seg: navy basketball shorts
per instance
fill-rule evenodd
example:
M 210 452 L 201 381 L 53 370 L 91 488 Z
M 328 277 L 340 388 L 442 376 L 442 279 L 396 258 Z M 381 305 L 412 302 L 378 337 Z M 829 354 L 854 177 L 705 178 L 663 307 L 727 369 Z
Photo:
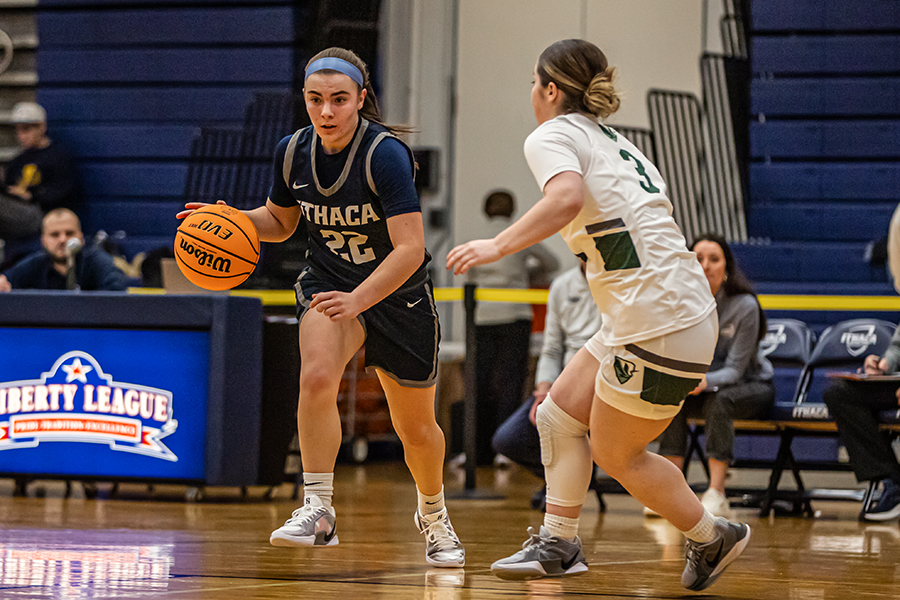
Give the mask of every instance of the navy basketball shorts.
M 357 317 L 365 332 L 365 365 L 368 370 L 376 368 L 404 387 L 425 388 L 435 384 L 437 373 L 440 326 L 434 298 L 432 281 L 428 280 L 398 290 Z M 334 284 L 321 278 L 307 268 L 301 274 L 295 286 L 298 320 L 302 319 L 308 310 L 314 294 L 337 289 Z

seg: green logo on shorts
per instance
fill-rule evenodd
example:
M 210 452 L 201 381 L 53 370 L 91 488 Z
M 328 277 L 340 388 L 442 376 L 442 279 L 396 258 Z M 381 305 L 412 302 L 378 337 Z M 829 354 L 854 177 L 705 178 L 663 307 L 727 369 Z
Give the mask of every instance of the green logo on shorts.
M 633 363 L 616 356 L 614 362 L 614 369 L 616 377 L 620 384 L 624 384 L 632 378 L 636 370 L 636 365 Z

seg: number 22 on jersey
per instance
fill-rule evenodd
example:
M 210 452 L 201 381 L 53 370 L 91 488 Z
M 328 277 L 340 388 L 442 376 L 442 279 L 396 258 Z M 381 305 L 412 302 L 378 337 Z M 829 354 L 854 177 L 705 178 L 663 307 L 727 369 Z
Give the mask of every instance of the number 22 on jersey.
M 363 246 L 368 239 L 368 236 L 350 231 L 341 232 L 323 229 L 319 232 L 328 240 L 326 244 L 332 252 L 344 259 L 355 264 L 363 264 L 371 261 L 376 258 L 373 249 Z M 349 254 L 343 250 L 345 246 L 349 250 Z

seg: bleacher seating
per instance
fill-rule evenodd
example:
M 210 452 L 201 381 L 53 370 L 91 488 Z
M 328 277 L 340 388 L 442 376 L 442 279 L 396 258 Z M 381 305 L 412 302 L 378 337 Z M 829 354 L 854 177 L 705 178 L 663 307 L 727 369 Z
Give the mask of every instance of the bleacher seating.
M 249 0 L 242 3 L 169 1 L 158 7 L 129 0 L 42 0 L 36 17 L 40 42 L 36 56 L 39 80 L 37 99 L 48 111 L 51 135 L 71 149 L 79 164 L 86 205 L 82 217 L 86 235 L 99 230 L 127 232 L 123 250 L 129 258 L 136 252 L 172 244 L 177 223 L 174 216 L 183 204 L 193 141 L 204 127 L 243 127 L 247 109 L 261 91 L 290 92 L 293 82 L 298 17 L 305 11 L 288 0 Z M 275 144 L 266 150 L 270 157 Z
M 743 267 L 754 280 L 777 290 L 779 282 L 806 283 L 804 293 L 819 293 L 820 284 L 845 283 L 884 283 L 881 293 L 890 293 L 884 268 L 870 268 L 866 253 L 868 242 L 886 236 L 890 216 L 898 201 L 900 113 L 900 45 L 900 4 L 886 0 L 867 0 L 864 4 L 834 0 L 755 0 L 751 5 L 750 42 L 751 72 L 750 171 L 749 180 L 748 227 L 750 238 L 769 242 L 761 247 L 735 248 Z M 872 293 L 867 287 L 849 287 L 849 294 Z

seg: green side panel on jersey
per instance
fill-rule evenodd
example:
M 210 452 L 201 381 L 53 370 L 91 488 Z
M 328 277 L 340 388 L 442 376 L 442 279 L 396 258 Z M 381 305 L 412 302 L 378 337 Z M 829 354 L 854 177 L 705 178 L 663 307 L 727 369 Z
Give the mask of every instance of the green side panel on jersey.
M 700 379 L 680 377 L 661 372 L 645 367 L 641 395 L 641 399 L 652 404 L 663 405 L 677 405 L 683 401 L 689 393 L 700 383 Z
M 637 268 L 641 266 L 637 253 L 631 238 L 629 232 L 623 231 L 594 238 L 596 247 L 599 251 L 604 261 L 606 270 L 619 270 Z

